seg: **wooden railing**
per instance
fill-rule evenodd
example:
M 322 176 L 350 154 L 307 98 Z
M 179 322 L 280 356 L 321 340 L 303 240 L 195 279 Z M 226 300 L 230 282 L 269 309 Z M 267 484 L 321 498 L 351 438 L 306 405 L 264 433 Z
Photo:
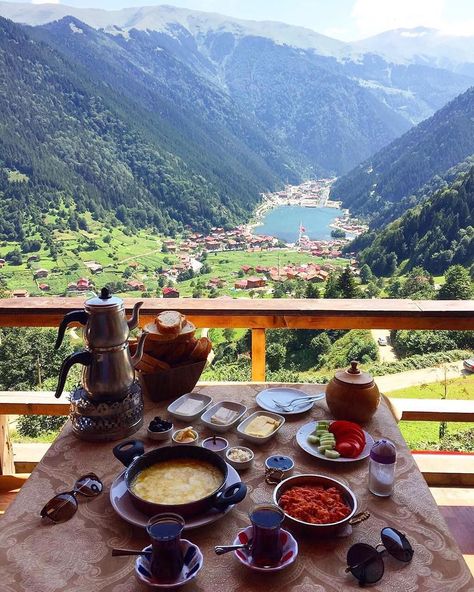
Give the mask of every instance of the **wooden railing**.
M 379 299 L 362 300 L 239 299 L 231 300 L 209 299 L 146 299 L 141 310 L 140 325 L 148 323 L 161 311 L 171 308 L 181 311 L 199 328 L 250 328 L 252 335 L 252 381 L 265 381 L 265 330 L 279 328 L 298 329 L 417 329 L 474 330 L 474 301 L 422 301 Z M 57 327 L 66 313 L 83 307 L 84 298 L 40 297 L 42 298 L 6 299 L 0 300 L 0 327 Z M 14 469 L 12 453 L 7 434 L 8 429 L 6 413 L 41 413 L 56 414 L 65 410 L 66 406 L 41 399 L 40 394 L 4 393 L 0 407 L 0 474 L 10 473 Z M 459 412 L 467 421 L 472 420 L 472 405 L 467 412 L 464 408 L 432 409 L 426 414 L 421 407 L 416 406 L 405 410 L 405 417 L 430 420 L 453 420 L 459 418 Z M 137 299 L 125 299 L 126 309 L 129 313 Z
M 172 308 L 186 314 L 197 327 L 222 328 L 249 328 L 252 332 L 252 380 L 265 381 L 265 330 L 278 328 L 299 329 L 433 329 L 474 330 L 474 301 L 423 301 L 380 299 L 363 299 L 355 300 L 333 299 L 316 300 L 308 299 L 235 299 L 231 300 L 209 299 L 169 299 L 145 299 L 141 312 L 141 325 L 151 322 L 160 311 Z M 82 307 L 84 302 L 83 298 L 39 298 L 11 299 L 0 300 L 0 327 L 57 327 L 66 313 Z M 137 299 L 125 299 L 125 306 L 129 312 Z

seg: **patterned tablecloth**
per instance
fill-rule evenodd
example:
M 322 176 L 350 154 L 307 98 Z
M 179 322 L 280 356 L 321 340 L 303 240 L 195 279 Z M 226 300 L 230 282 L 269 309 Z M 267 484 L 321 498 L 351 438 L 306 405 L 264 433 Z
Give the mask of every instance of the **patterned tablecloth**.
M 193 582 L 186 586 L 187 592 L 219 592 L 256 591 L 265 588 L 272 591 L 317 592 L 359 589 L 356 580 L 345 573 L 347 548 L 356 541 L 377 545 L 381 529 L 388 524 L 406 533 L 416 552 L 411 564 L 403 564 L 385 556 L 385 574 L 382 580 L 370 589 L 391 592 L 409 591 L 457 592 L 474 590 L 474 582 L 458 548 L 447 528 L 386 404 L 382 403 L 367 430 L 374 438 L 387 437 L 396 443 L 398 451 L 395 492 L 391 498 L 378 498 L 369 493 L 367 487 L 368 460 L 343 465 L 315 459 L 298 448 L 295 439 L 296 430 L 307 421 L 330 417 L 325 402 L 319 400 L 312 410 L 301 415 L 290 416 L 278 434 L 264 446 L 251 446 L 256 452 L 254 467 L 241 475 L 249 489 L 247 498 L 217 522 L 185 534 L 204 551 L 204 567 Z M 123 467 L 112 455 L 112 443 L 85 443 L 74 438 L 68 423 L 0 521 L 0 589 L 4 592 L 139 592 L 147 589 L 135 581 L 132 557 L 111 558 L 111 547 L 141 548 L 148 543 L 145 532 L 128 524 L 115 514 L 109 500 L 109 487 Z M 273 574 L 257 574 L 240 565 L 233 555 L 215 556 L 213 545 L 231 543 L 237 531 L 249 524 L 248 512 L 255 504 L 271 501 L 273 488 L 263 480 L 265 457 L 278 452 L 288 454 L 296 460 L 296 473 L 319 473 L 334 476 L 350 486 L 358 498 L 359 508 L 371 511 L 371 519 L 354 527 L 351 536 L 322 542 L 306 537 L 299 537 L 300 553 L 295 563 L 286 570 Z M 79 510 L 69 522 L 56 525 L 43 525 L 39 517 L 39 510 L 55 493 L 72 488 L 76 478 L 89 471 L 95 472 L 104 480 L 105 490 L 97 499 L 79 498 Z M 255 397 L 260 385 L 201 386 L 200 391 L 211 395 L 215 401 L 230 399 L 244 402 L 252 412 L 256 408 Z M 147 404 L 145 425 L 135 436 L 146 440 L 146 425 L 152 416 L 165 412 L 165 404 Z M 240 442 L 234 429 L 226 434 L 232 445 Z M 306 392 L 318 392 L 319 386 L 304 386 Z M 202 436 L 210 435 L 196 422 Z M 147 440 L 147 450 L 154 444 Z

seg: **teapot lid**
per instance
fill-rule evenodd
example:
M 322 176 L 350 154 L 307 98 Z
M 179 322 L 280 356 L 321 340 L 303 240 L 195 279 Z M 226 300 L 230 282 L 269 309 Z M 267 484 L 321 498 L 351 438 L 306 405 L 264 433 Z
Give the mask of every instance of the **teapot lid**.
M 369 387 L 373 385 L 374 381 L 372 377 L 369 373 L 361 371 L 357 366 L 359 362 L 357 361 L 351 361 L 351 366 L 348 370 L 340 371 L 336 372 L 335 379 L 344 383 L 359 387 Z
M 87 309 L 94 309 L 115 308 L 119 308 L 123 307 L 123 300 L 117 297 L 113 296 L 110 291 L 106 286 L 101 289 L 100 295 L 92 298 L 86 301 L 85 305 Z

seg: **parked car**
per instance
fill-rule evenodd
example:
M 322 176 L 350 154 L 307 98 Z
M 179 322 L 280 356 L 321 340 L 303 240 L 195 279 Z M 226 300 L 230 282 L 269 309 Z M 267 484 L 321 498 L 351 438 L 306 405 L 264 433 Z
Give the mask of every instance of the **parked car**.
M 378 340 L 378 344 L 381 346 L 387 346 L 388 343 L 386 338 L 384 337 L 379 337 Z
M 463 363 L 464 368 L 469 372 L 470 372 L 474 373 L 474 358 L 469 358 L 471 359 L 464 360 Z

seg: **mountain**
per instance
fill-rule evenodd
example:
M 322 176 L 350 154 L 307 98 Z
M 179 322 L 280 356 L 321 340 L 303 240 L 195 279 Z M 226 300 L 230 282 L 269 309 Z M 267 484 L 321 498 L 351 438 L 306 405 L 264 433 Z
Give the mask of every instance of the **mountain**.
M 472 76 L 474 72 L 474 36 L 460 35 L 453 35 L 436 29 L 424 27 L 418 27 L 410 29 L 402 28 L 384 32 L 369 38 L 353 43 L 353 47 L 362 53 L 369 52 L 384 56 L 391 61 L 397 63 L 414 63 L 451 70 L 455 72 L 467 74 Z
M 360 261 L 369 265 L 376 275 L 390 275 L 397 264 L 406 263 L 405 269 L 420 266 L 432 273 L 438 275 L 444 273 L 449 266 L 455 264 L 470 266 L 474 263 L 474 166 L 470 171 L 462 174 L 447 187 L 425 197 L 420 205 L 410 209 L 397 220 L 378 232 L 373 231 L 361 236 L 350 244 L 350 248 L 359 251 Z
M 145 107 L 152 112 L 156 107 L 156 97 L 175 107 L 173 127 L 188 135 L 190 122 L 208 119 L 211 125 L 219 124 L 230 106 L 253 123 L 246 130 L 232 129 L 238 138 L 251 136 L 251 129 L 264 130 L 266 137 L 289 164 L 281 178 L 290 181 L 292 170 L 308 175 L 326 175 L 344 172 L 410 127 L 405 119 L 374 97 L 372 93 L 343 74 L 331 71 L 318 65 L 312 53 L 279 44 L 268 38 L 210 31 L 195 38 L 191 33 L 199 28 L 195 23 L 188 29 L 177 23 L 163 30 L 143 30 L 143 18 L 132 20 L 141 27 L 126 30 L 110 26 L 103 30 L 94 30 L 71 16 L 33 29 L 30 34 L 35 34 L 71 60 L 77 61 L 94 76 L 105 81 L 112 89 L 146 103 Z M 209 88 L 221 96 L 220 104 L 209 119 L 208 102 Z
M 164 51 L 228 97 L 250 119 L 256 119 L 278 151 L 284 153 L 285 161 L 305 175 L 342 174 L 407 130 L 427 117 L 474 83 L 474 78 L 424 63 L 398 62 L 356 44 L 347 44 L 307 29 L 274 22 L 259 22 L 236 19 L 217 14 L 166 6 L 133 7 L 115 11 L 76 8 L 58 4 L 35 5 L 0 2 L 0 14 L 29 25 L 48 25 L 69 15 L 116 40 L 123 52 L 116 57 L 122 60 L 129 51 L 134 62 L 139 52 L 143 69 L 158 51 Z M 67 37 L 64 33 L 55 46 L 59 51 L 68 50 Z M 79 35 L 80 25 L 68 32 Z
M 211 88 L 194 87 L 199 81 L 172 59 L 163 58 L 162 66 L 176 86 L 174 95 L 162 99 L 157 95 L 149 95 L 155 107 L 147 111 L 142 100 L 133 100 L 133 87 L 127 95 L 110 86 L 101 74 L 68 59 L 14 23 L 0 18 L 0 64 L 1 80 L 0 105 L 2 132 L 0 136 L 0 237 L 4 240 L 22 240 L 25 231 L 32 233 L 42 229 L 45 217 L 53 211 L 66 222 L 87 209 L 98 218 L 115 216 L 130 226 L 151 226 L 163 232 L 173 233 L 186 224 L 198 228 L 237 223 L 249 215 L 258 199 L 258 191 L 276 186 L 283 175 L 292 174 L 259 130 L 258 123 L 245 118 L 218 92 Z M 179 95 L 185 83 L 199 92 L 193 99 L 203 103 L 199 113 L 207 113 L 208 117 L 193 116 L 180 106 Z M 138 95 L 149 80 L 145 77 L 135 91 Z
M 391 220 L 399 211 L 399 204 L 414 204 L 408 200 L 436 175 L 440 177 L 448 175 L 450 168 L 460 164 L 474 154 L 474 88 L 471 88 L 420 124 L 342 177 L 332 186 L 331 198 L 341 200 L 345 206 L 355 212 L 376 220 L 375 224 L 379 225 Z

